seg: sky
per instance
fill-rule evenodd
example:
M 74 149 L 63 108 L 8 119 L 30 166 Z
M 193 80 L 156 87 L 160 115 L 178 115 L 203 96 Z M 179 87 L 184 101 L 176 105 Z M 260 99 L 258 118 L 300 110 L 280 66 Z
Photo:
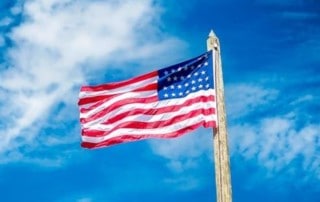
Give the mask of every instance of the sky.
M 320 2 L 316 0 L 204 0 L 174 1 L 152 0 L 1 0 L 0 5 L 0 185 L 1 201 L 91 202 L 158 201 L 212 202 L 216 200 L 216 191 L 214 179 L 213 145 L 211 130 L 202 128 L 178 138 L 166 140 L 152 139 L 117 145 L 102 149 L 88 150 L 81 148 L 79 113 L 77 104 L 80 85 L 97 84 L 122 80 L 191 58 L 206 51 L 206 40 L 211 28 L 220 39 L 225 90 L 231 170 L 233 201 L 259 202 L 277 202 L 290 201 L 319 202 L 320 191 Z

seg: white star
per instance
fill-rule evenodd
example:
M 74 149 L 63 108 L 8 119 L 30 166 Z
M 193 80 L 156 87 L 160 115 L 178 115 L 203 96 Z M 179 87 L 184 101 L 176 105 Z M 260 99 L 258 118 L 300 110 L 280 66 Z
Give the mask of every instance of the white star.
M 181 75 L 180 80 L 184 80 L 185 78 L 186 77 L 182 76 Z
M 202 76 L 203 75 L 207 72 L 203 70 L 204 71 L 201 71 Z
M 209 88 L 210 85 L 208 84 L 207 83 L 205 87 L 208 88 Z
M 191 89 L 194 91 L 196 90 L 196 87 L 193 86 Z
M 197 66 L 198 68 L 202 66 L 202 64 L 200 64 Z
M 203 88 L 203 85 L 201 83 L 198 87 L 199 89 Z
M 200 82 L 204 79 L 200 78 L 199 77 L 198 82 Z
M 173 79 L 175 81 L 177 81 L 178 78 L 176 77 L 178 76 L 174 76 Z
M 188 90 L 184 93 L 189 94 L 191 92 Z
M 187 87 L 189 86 L 189 83 L 185 83 L 184 86 Z
M 208 62 L 205 62 L 204 65 L 207 66 L 208 64 Z
M 191 84 L 195 84 L 196 82 L 197 81 L 193 80 L 192 79 Z
M 169 82 L 172 80 L 171 77 L 168 77 L 167 80 Z
M 170 88 L 173 89 L 175 88 L 174 85 L 171 85 Z
M 177 95 L 174 93 L 171 94 L 173 98 L 174 97 Z
M 179 96 L 182 96 L 184 94 L 181 92 L 180 91 Z
M 168 96 L 167 92 L 165 95 L 164 93 L 164 97 L 168 97 Z
M 170 74 L 169 73 L 167 70 L 163 73 L 166 75 Z
M 209 79 L 209 77 L 206 77 L 205 80 L 208 81 Z
M 179 66 L 178 71 L 181 71 L 182 69 L 182 67 L 180 67 Z
M 185 72 L 188 68 L 188 66 L 184 66 L 184 67 Z
M 186 76 L 188 77 L 186 78 L 191 78 L 191 74 L 190 74 Z
M 173 73 L 176 71 L 173 69 L 170 71 Z
M 196 72 L 195 71 L 194 76 L 198 76 L 199 74 L 200 73 Z
M 179 84 L 178 87 L 178 89 L 181 89 L 182 87 L 183 86 Z
M 169 89 L 165 86 L 162 88 L 165 90 Z

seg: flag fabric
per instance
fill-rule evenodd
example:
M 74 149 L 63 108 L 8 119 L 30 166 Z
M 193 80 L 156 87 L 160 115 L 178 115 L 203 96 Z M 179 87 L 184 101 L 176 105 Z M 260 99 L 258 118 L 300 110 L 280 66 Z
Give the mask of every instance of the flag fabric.
M 120 82 L 109 83 L 95 86 L 82 86 L 80 92 L 78 106 L 79 104 L 82 139 L 81 146 L 87 148 L 98 148 L 112 145 L 120 143 L 134 141 L 149 138 L 171 138 L 180 136 L 189 132 L 201 126 L 215 128 L 217 124 L 216 107 L 216 101 L 214 83 L 214 71 L 213 64 L 215 58 L 211 50 L 195 58 L 158 70 Z

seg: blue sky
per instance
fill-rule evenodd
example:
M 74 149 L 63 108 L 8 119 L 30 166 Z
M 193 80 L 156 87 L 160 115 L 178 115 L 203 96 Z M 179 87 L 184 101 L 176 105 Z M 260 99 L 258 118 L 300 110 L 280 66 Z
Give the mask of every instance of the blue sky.
M 206 50 L 206 40 L 211 27 L 217 33 L 221 43 L 227 110 L 233 196 L 234 201 L 275 201 L 299 201 L 314 202 L 319 201 L 320 189 L 320 47 L 320 3 L 315 0 L 255 0 L 171 1 L 143 0 L 139 1 L 67 0 L 49 0 L 17 1 L 2 0 L 0 4 L 0 183 L 1 201 L 99 202 L 104 201 L 173 201 L 215 201 L 214 166 L 212 154 L 212 137 L 209 130 L 201 129 L 177 139 L 167 140 L 148 140 L 118 145 L 103 149 L 89 151 L 81 148 L 77 104 L 79 89 L 82 84 L 94 84 L 121 80 L 190 58 L 200 54 Z

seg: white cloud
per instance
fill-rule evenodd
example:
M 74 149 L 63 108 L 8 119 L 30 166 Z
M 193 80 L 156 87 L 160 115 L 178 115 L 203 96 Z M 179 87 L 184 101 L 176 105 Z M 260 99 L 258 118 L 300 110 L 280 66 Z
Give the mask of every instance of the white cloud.
M 47 155 L 43 155 L 43 156 L 31 154 L 25 154 L 29 152 L 14 150 L 16 151 L 12 151 L 1 154 L 0 157 L 1 157 L 0 164 L 6 164 L 15 161 L 21 163 L 31 164 L 34 165 L 41 166 L 41 168 L 46 169 L 59 168 L 68 164 L 67 160 L 68 152 L 65 151 L 61 152 L 55 154 L 57 155 L 47 154 L 50 152 L 46 151 Z M 73 155 L 75 155 L 76 151 L 73 151 Z
M 8 17 L 6 17 L 0 20 L 0 27 L 3 26 L 7 26 L 11 24 L 12 23 L 12 19 Z
M 59 196 L 63 198 L 58 198 L 58 199 L 54 201 L 57 202 L 66 202 L 71 201 L 82 202 L 86 202 L 99 201 L 101 201 L 95 198 L 90 197 L 92 196 L 88 196 L 88 193 L 82 194 L 78 194 L 72 193 L 71 195 L 63 196 Z M 90 194 L 93 195 L 97 195 L 95 194 Z M 102 192 L 103 193 L 106 191 Z
M 284 18 L 295 20 L 308 20 L 317 19 L 319 16 L 319 14 L 315 12 L 313 13 L 309 11 L 299 11 L 293 12 L 295 11 L 282 11 L 284 12 L 280 13 L 280 16 Z
M 167 140 L 149 140 L 151 148 L 155 154 L 159 155 L 169 160 L 167 166 L 176 172 L 180 172 L 187 169 L 197 167 L 197 158 L 199 161 L 199 157 L 204 156 L 209 159 L 211 159 L 212 151 L 213 139 L 212 134 L 212 130 L 208 129 L 208 130 L 204 129 L 200 129 L 192 134 L 187 134 L 183 136 Z
M 284 170 L 292 171 L 292 169 L 296 171 L 299 170 L 308 171 L 311 173 L 309 177 L 315 176 L 320 178 L 320 173 L 318 169 L 320 166 L 319 156 L 315 155 L 319 152 L 320 144 L 319 136 L 320 134 L 320 127 L 317 125 L 308 125 L 301 128 L 296 126 L 299 124 L 293 118 L 284 116 L 285 117 L 274 117 L 261 119 L 257 125 L 253 125 L 245 124 L 235 125 L 230 128 L 230 134 L 231 152 L 234 156 L 236 154 L 242 156 L 249 160 L 252 159 L 256 159 L 261 166 L 268 168 L 269 172 L 274 174 L 277 172 Z
M 0 72 L 0 94 L 5 94 L 0 99 L 1 107 L 0 116 L 2 120 L 0 124 L 1 132 L 0 153 L 9 149 L 12 150 L 31 141 L 35 138 L 52 115 L 53 108 L 59 103 L 63 103 L 68 107 L 74 107 L 76 101 L 65 99 L 69 97 L 77 98 L 79 85 L 85 82 L 87 75 L 93 75 L 97 69 L 106 67 L 113 62 L 151 58 L 161 54 L 170 55 L 167 49 L 176 50 L 181 46 L 182 42 L 175 38 L 166 35 L 157 28 L 159 21 L 160 10 L 155 6 L 151 0 L 131 1 L 87 1 L 81 0 L 77 1 L 69 0 L 36 0 L 25 2 L 23 9 L 19 6 L 12 8 L 12 12 L 18 13 L 23 12 L 24 20 L 8 34 L 14 45 L 6 53 L 9 59 L 5 63 L 7 70 Z M 75 120 L 78 115 L 69 113 L 62 122 Z M 50 119 L 49 123 L 59 125 L 61 122 L 55 122 Z M 67 112 L 70 108 L 62 109 Z
M 17 4 L 13 6 L 10 10 L 11 14 L 14 15 L 18 15 L 22 13 L 23 9 L 23 5 L 22 0 L 17 0 L 16 3 Z
M 82 198 L 77 201 L 79 202 L 92 202 L 92 199 L 90 198 Z
M 301 97 L 300 97 L 293 101 L 288 104 L 292 105 L 296 105 L 310 102 L 315 101 L 317 98 L 313 95 L 308 94 L 306 95 L 305 95 Z
M 204 129 L 202 128 L 190 134 L 185 135 L 177 138 L 165 140 L 149 140 L 150 145 L 152 150 L 155 154 L 160 156 L 167 160 L 166 167 L 172 172 L 173 176 L 168 178 L 164 179 L 164 183 L 169 184 L 179 190 L 183 190 L 184 191 L 194 189 L 204 185 L 209 182 L 203 178 L 203 172 L 206 172 L 204 164 L 207 165 L 207 162 L 213 162 L 213 142 L 212 129 Z M 213 166 L 209 168 L 211 173 L 214 164 L 210 164 Z
M 150 145 L 154 152 L 168 159 L 172 159 L 174 160 L 186 158 L 195 158 L 209 151 L 211 146 L 210 139 L 212 139 L 212 134 L 210 129 L 210 131 L 203 129 L 199 130 L 195 132 L 190 135 L 189 134 L 176 138 L 165 140 L 150 140 Z
M 169 178 L 164 180 L 165 183 L 170 184 L 170 186 L 175 188 L 176 189 L 183 191 L 187 191 L 198 188 L 200 186 L 199 181 L 195 176 L 179 176 L 181 177 Z
M 278 94 L 278 91 L 274 89 L 267 89 L 260 86 L 256 86 L 248 84 L 232 84 L 227 86 L 225 91 L 226 95 L 227 112 L 231 119 L 235 119 L 237 117 L 242 117 L 247 114 L 248 114 L 254 110 L 258 107 L 264 106 L 268 104 L 272 101 L 275 100 Z
M 279 173 L 285 174 L 285 176 L 289 176 L 298 172 L 308 172 L 304 179 L 299 180 L 307 182 L 311 179 L 320 179 L 320 173 L 318 168 L 320 167 L 320 160 L 319 156 L 320 142 L 319 138 L 320 133 L 320 129 L 319 125 L 309 122 L 313 115 L 307 116 L 305 112 L 296 109 L 303 107 L 301 104 L 309 104 L 317 98 L 313 95 L 307 94 L 290 102 L 280 111 L 272 105 L 280 98 L 281 89 L 277 90 L 255 86 L 239 84 L 227 85 L 226 94 L 228 118 L 230 124 L 228 129 L 229 133 L 230 150 L 231 156 L 240 156 L 249 162 L 257 162 L 257 164 L 268 171 L 269 176 L 275 176 Z M 250 119 L 247 115 L 253 115 L 258 111 L 268 110 L 267 114 L 262 114 L 254 119 Z M 308 119 L 303 121 L 305 125 L 301 124 L 301 117 Z M 291 110 L 286 112 L 285 110 Z

